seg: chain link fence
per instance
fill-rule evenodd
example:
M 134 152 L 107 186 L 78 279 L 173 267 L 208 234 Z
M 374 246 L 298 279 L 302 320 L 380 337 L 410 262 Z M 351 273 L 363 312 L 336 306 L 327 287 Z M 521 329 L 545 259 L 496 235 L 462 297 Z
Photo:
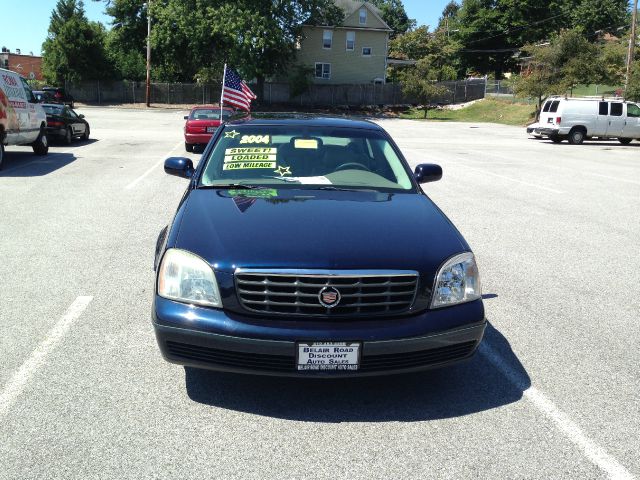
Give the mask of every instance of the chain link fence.
M 508 81 L 488 81 L 486 85 L 486 94 L 494 96 L 514 96 L 514 92 L 510 82 Z
M 400 83 L 339 85 L 311 85 L 308 92 L 291 98 L 289 83 L 273 83 L 265 82 L 263 105 L 276 105 L 296 107 L 360 107 L 374 105 L 403 105 L 420 103 L 415 99 L 405 96 Z M 146 99 L 146 86 L 144 82 L 117 81 L 111 82 L 92 81 L 70 84 L 67 88 L 76 101 L 91 104 L 114 104 L 143 103 Z M 151 104 L 212 104 L 220 102 L 220 85 L 176 83 L 151 83 Z M 441 105 L 454 104 L 484 98 L 487 84 L 484 79 L 460 80 L 440 83 L 448 88 L 448 93 L 436 99 L 432 103 Z M 256 85 L 250 85 L 254 91 Z

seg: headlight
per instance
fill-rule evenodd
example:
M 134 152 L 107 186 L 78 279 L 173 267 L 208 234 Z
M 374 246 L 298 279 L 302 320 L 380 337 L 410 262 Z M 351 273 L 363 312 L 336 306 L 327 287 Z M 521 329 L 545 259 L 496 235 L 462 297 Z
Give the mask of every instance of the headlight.
M 215 307 L 221 307 L 222 305 L 217 284 L 213 270 L 203 259 L 189 252 L 178 249 L 168 249 L 165 253 L 159 269 L 157 288 L 158 294 L 162 297 L 186 303 Z
M 467 252 L 455 256 L 448 260 L 440 269 L 436 278 L 431 307 L 436 308 L 458 304 L 467 302 L 481 298 L 481 288 L 479 274 L 475 261 L 474 254 Z

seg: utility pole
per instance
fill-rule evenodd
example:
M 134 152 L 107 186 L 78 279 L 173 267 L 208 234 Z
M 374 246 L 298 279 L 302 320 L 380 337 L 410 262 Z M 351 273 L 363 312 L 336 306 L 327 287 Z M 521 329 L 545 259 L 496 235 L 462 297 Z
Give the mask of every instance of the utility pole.
M 634 0 L 634 4 L 632 14 L 631 37 L 629 43 L 629 48 L 627 58 L 627 64 L 625 84 L 625 95 L 629 84 L 634 56 L 636 40 L 636 28 L 637 18 L 638 0 Z
M 151 51 L 150 39 L 151 29 L 151 21 L 150 8 L 151 0 L 147 0 L 147 17 L 148 21 L 147 30 L 147 47 L 146 70 L 146 106 L 150 108 L 150 73 Z

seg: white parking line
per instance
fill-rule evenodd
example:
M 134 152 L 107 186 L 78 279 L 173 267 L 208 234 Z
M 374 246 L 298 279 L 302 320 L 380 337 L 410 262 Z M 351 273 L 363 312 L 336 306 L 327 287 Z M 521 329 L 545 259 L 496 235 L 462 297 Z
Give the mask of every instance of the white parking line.
M 130 183 L 124 188 L 128 190 L 133 188 L 141 181 L 145 178 L 154 170 L 161 164 L 164 162 L 165 158 L 162 158 L 152 166 L 145 172 L 139 177 Z M 164 157 L 169 157 L 179 146 L 183 145 L 183 142 L 181 141 L 168 152 Z
M 77 320 L 92 300 L 93 296 L 79 296 L 71 305 L 66 312 L 48 333 L 46 337 L 36 348 L 29 357 L 12 376 L 4 387 L 0 394 L 0 421 L 4 418 L 13 404 L 22 392 L 29 381 L 35 373 L 44 363 L 48 355 L 53 351 L 63 338 L 75 320 Z
M 593 463 L 608 474 L 609 478 L 616 480 L 631 480 L 635 478 L 632 474 L 603 448 L 586 436 L 582 429 L 563 412 L 557 408 L 553 402 L 542 392 L 533 386 L 529 386 L 528 382 L 505 362 L 499 354 L 484 341 L 480 346 L 479 352 L 517 388 L 523 391 L 523 396 L 531 402 L 537 410 L 553 421 L 558 428 L 571 442 L 580 447 L 586 457 Z

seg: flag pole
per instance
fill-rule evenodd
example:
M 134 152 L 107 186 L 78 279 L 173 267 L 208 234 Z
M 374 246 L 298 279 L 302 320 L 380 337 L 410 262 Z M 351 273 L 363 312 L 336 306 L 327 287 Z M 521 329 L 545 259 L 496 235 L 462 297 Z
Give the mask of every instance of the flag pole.
M 224 69 L 222 82 L 222 86 L 220 100 L 220 125 L 222 125 L 223 117 L 223 103 L 224 87 L 226 75 L 227 64 L 225 62 L 224 66 Z

